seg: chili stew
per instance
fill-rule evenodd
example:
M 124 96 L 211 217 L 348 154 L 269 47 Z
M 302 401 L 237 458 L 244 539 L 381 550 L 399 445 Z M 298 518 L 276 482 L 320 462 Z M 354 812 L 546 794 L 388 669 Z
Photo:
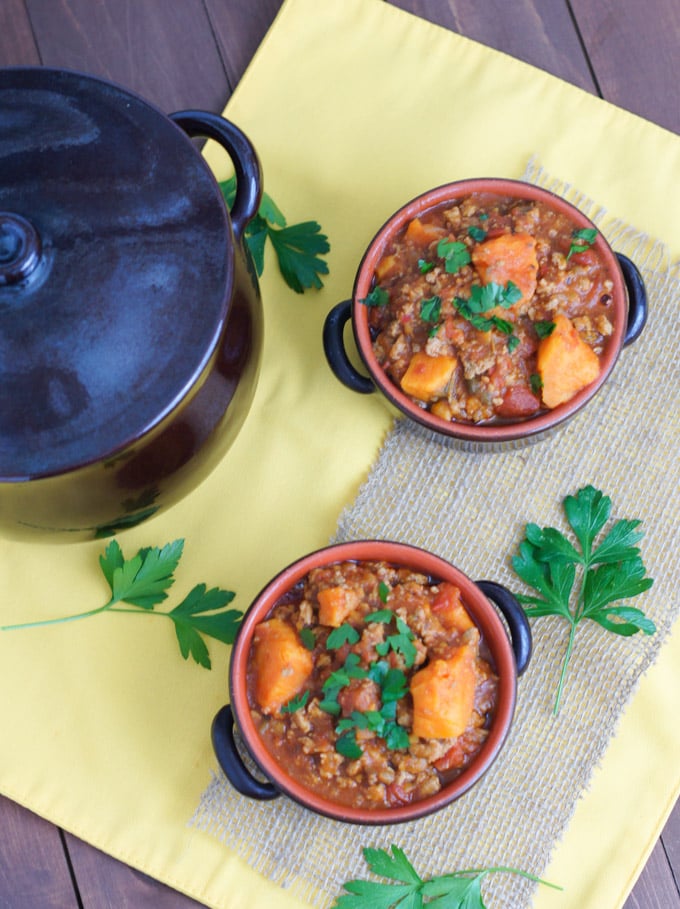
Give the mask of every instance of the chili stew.
M 283 595 L 255 629 L 248 657 L 247 686 L 250 712 L 264 747 L 287 773 L 306 788 L 335 803 L 370 809 L 407 805 L 437 792 L 471 763 L 486 738 L 494 716 L 498 695 L 498 680 L 485 642 L 462 602 L 460 591 L 452 582 L 439 582 L 421 573 L 381 561 L 344 561 L 313 569 L 290 591 Z
M 488 192 L 473 192 L 454 201 L 438 205 L 412 218 L 386 248 L 376 266 L 373 287 L 365 298 L 374 355 L 391 381 L 416 404 L 443 420 L 467 423 L 510 422 L 526 419 L 566 402 L 600 376 L 602 358 L 613 332 L 613 278 L 595 243 L 597 230 L 576 225 L 564 211 L 554 209 L 539 199 L 525 199 Z

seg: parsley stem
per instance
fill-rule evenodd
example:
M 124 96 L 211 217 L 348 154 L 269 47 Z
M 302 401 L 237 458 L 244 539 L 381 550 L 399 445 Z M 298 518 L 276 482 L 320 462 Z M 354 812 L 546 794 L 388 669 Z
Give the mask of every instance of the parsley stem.
M 578 618 L 572 618 L 570 625 L 570 633 L 560 675 L 555 702 L 553 709 L 553 715 L 557 716 L 559 712 L 562 693 L 566 681 L 567 671 L 574 645 L 576 629 Z
M 496 866 L 492 867 L 479 869 L 468 869 L 461 871 L 454 872 L 451 877 L 468 876 L 484 876 L 496 873 L 506 873 L 516 875 L 551 888 L 562 891 L 563 887 L 545 880 L 535 875 L 517 868 L 506 866 Z
M 72 615 L 60 617 L 52 619 L 42 620 L 3 626 L 0 627 L 0 631 L 6 631 L 47 626 L 75 621 L 96 615 L 105 611 L 109 610 L 116 601 L 111 599 L 108 603 L 103 606 L 84 612 Z

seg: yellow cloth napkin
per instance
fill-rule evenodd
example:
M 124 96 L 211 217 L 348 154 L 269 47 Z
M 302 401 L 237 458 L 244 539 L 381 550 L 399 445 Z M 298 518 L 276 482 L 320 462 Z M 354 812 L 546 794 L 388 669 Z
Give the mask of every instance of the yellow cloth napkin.
M 331 538 L 341 510 L 354 498 L 392 421 L 376 396 L 352 395 L 328 371 L 321 350 L 321 329 L 326 312 L 349 293 L 360 255 L 381 221 L 402 202 L 431 185 L 472 174 L 520 176 L 528 159 L 536 153 L 547 168 L 631 224 L 672 244 L 680 190 L 669 178 L 680 171 L 679 138 L 525 65 L 374 0 L 288 0 L 225 112 L 252 137 L 263 162 L 266 187 L 291 221 L 317 218 L 331 238 L 330 275 L 322 292 L 298 297 L 282 283 L 270 258 L 262 284 L 267 319 L 263 371 L 253 408 L 237 441 L 215 473 L 186 500 L 167 513 L 119 537 L 125 554 L 183 536 L 187 543 L 173 592 L 178 599 L 199 581 L 234 589 L 241 609 L 278 568 Z M 108 615 L 64 626 L 0 634 L 1 706 L 0 791 L 103 849 L 211 906 L 232 909 L 303 905 L 294 895 L 269 883 L 190 820 L 216 767 L 209 740 L 211 717 L 226 699 L 227 649 L 213 641 L 211 673 L 179 658 L 171 624 L 142 617 Z M 549 878 L 568 887 L 566 895 L 539 889 L 535 906 L 613 909 L 620 906 L 680 787 L 680 731 L 673 722 L 680 705 L 680 634 L 676 631 L 642 684 L 550 868 Z M 103 604 L 107 592 L 96 562 L 103 545 L 92 543 L 64 547 L 5 543 L 0 554 L 0 622 L 53 617 Z M 219 174 L 227 163 L 211 149 L 207 156 Z M 424 873 L 447 870 L 445 849 L 438 864 Z

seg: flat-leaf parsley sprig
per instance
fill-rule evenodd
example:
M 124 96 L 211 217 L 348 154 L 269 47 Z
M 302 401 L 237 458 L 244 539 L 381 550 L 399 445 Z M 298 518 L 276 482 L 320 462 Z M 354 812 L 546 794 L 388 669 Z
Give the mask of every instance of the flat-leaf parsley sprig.
M 289 225 L 280 209 L 267 193 L 263 193 L 258 212 L 245 229 L 245 239 L 259 277 L 264 271 L 264 252 L 266 241 L 270 240 L 278 261 L 280 271 L 286 282 L 295 292 L 302 293 L 309 288 L 320 289 L 323 285 L 320 275 L 328 274 L 328 266 L 321 256 L 331 251 L 327 236 L 321 232 L 321 226 L 315 221 L 307 221 Z M 236 193 L 236 178 L 233 176 L 219 184 L 228 207 L 232 206 Z
M 390 851 L 380 849 L 364 848 L 362 853 L 372 873 L 397 883 L 376 882 L 363 880 L 353 880 L 343 884 L 347 893 L 337 897 L 334 905 L 335 909 L 389 909 L 396 906 L 405 909 L 419 909 L 425 905 L 436 909 L 486 909 L 482 893 L 482 884 L 485 878 L 492 874 L 514 874 L 559 890 L 563 889 L 533 875 L 514 868 L 502 866 L 479 869 L 462 870 L 423 880 L 400 848 L 393 844 Z
M 3 626 L 0 630 L 5 631 L 40 627 L 76 621 L 107 612 L 163 616 L 173 622 L 181 653 L 186 660 L 191 655 L 195 662 L 207 669 L 211 669 L 211 660 L 203 635 L 214 638 L 226 644 L 233 644 L 243 613 L 235 609 L 223 609 L 234 599 L 235 593 L 218 588 L 208 589 L 204 583 L 196 585 L 176 607 L 168 612 L 155 612 L 154 608 L 168 597 L 167 590 L 174 582 L 174 574 L 183 552 L 184 540 L 179 539 L 160 548 L 152 547 L 142 548 L 132 559 L 125 559 L 118 543 L 114 538 L 99 559 L 100 567 L 111 592 L 111 597 L 104 605 L 87 611 L 57 618 Z
M 615 604 L 644 592 L 652 586 L 653 579 L 648 577 L 637 544 L 645 534 L 639 529 L 640 520 L 616 520 L 598 542 L 598 537 L 610 517 L 612 504 L 610 498 L 589 484 L 562 502 L 565 514 L 579 547 L 557 529 L 550 527 L 542 528 L 532 523 L 526 525 L 525 537 L 512 561 L 512 566 L 519 577 L 540 596 L 516 594 L 530 619 L 554 614 L 563 618 L 571 626 L 556 695 L 554 714 L 558 714 L 570 659 L 573 651 L 577 624 L 589 618 L 608 631 L 625 637 L 641 632 L 649 636 L 656 632 L 655 624 L 638 608 Z

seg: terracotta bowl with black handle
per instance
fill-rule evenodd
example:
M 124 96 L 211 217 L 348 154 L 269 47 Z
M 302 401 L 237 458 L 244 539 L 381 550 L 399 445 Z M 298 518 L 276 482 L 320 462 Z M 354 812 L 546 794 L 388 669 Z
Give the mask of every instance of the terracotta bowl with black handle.
M 331 369 L 345 386 L 360 394 L 379 393 L 392 411 L 417 423 L 458 446 L 474 450 L 500 450 L 540 439 L 584 409 L 608 380 L 623 349 L 639 338 L 647 319 L 647 298 L 644 282 L 635 264 L 627 257 L 614 251 L 592 221 L 574 205 L 548 190 L 522 181 L 496 178 L 465 179 L 437 187 L 414 198 L 391 215 L 374 236 L 360 261 L 351 298 L 336 305 L 327 315 L 323 333 L 324 350 Z M 493 224 L 493 218 L 484 222 L 484 205 L 492 207 L 499 198 L 522 213 L 515 224 L 510 217 L 495 221 L 496 233 L 524 234 L 532 207 L 540 206 L 567 222 L 576 248 L 583 243 L 578 234 L 594 237 L 586 256 L 597 257 L 598 276 L 607 282 L 607 335 L 598 348 L 599 365 L 595 377 L 565 400 L 549 407 L 542 404 L 540 390 L 532 389 L 537 399 L 533 412 L 468 418 L 467 414 L 442 417 L 436 407 L 409 394 L 406 384 L 388 373 L 376 339 L 371 296 L 380 285 L 380 269 L 405 236 L 412 222 L 429 219 L 434 211 L 454 210 L 458 219 L 467 217 L 466 206 L 473 210 L 477 199 L 480 213 L 463 239 L 472 251 L 477 243 L 474 232 L 485 236 L 484 224 Z M 564 286 L 549 299 L 545 274 L 554 256 L 560 256 L 566 275 L 583 257 L 583 249 L 568 251 L 569 240 L 552 241 L 543 236 L 537 244 L 539 250 L 534 297 L 525 309 L 530 313 L 535 302 L 551 306 L 550 314 L 570 315 L 571 302 L 562 300 Z M 474 386 L 487 382 L 493 394 L 494 370 L 499 360 L 488 368 L 464 357 L 465 340 L 457 352 L 459 362 L 453 377 L 475 395 Z M 404 323 L 393 331 L 395 346 L 406 345 L 427 353 L 430 343 L 426 336 L 417 337 L 406 322 L 414 315 L 406 306 L 399 316 Z M 444 265 L 433 242 L 421 246 L 424 268 Z M 472 335 L 473 345 L 495 335 L 496 348 L 505 351 L 509 340 L 493 328 Z M 422 299 L 432 302 L 438 292 L 422 277 Z M 361 368 L 343 331 L 350 321 Z M 441 323 L 432 322 L 432 333 L 440 326 L 439 342 L 446 342 L 443 314 L 448 301 L 442 307 Z M 540 377 L 532 365 L 533 375 L 513 378 L 519 388 Z M 508 330 L 507 312 L 500 307 L 482 316 L 500 316 Z M 522 335 L 522 345 L 538 341 L 532 327 Z M 472 282 L 485 283 L 488 279 L 475 275 Z M 463 304 L 467 303 L 468 288 L 462 294 Z M 591 279 L 576 274 L 573 281 Z M 523 312 L 527 327 L 531 318 Z M 515 356 L 508 345 L 508 356 Z M 526 387 L 525 398 L 532 393 Z
M 516 703 L 518 678 L 528 666 L 531 654 L 531 633 L 527 619 L 517 600 L 503 585 L 488 581 L 473 582 L 459 569 L 436 555 L 417 547 L 391 541 L 365 540 L 332 545 L 302 557 L 283 570 L 267 584 L 246 612 L 232 651 L 229 678 L 230 703 L 219 710 L 212 724 L 212 740 L 218 760 L 231 784 L 244 796 L 265 801 L 286 795 L 310 810 L 339 821 L 358 824 L 389 824 L 410 821 L 444 808 L 475 785 L 501 754 L 511 728 Z M 497 701 L 481 748 L 468 765 L 450 780 L 443 776 L 440 791 L 405 804 L 374 806 L 342 804 L 326 793 L 320 794 L 300 783 L 268 749 L 260 734 L 252 697 L 251 658 L 257 631 L 278 603 L 294 594 L 310 571 L 336 566 L 348 562 L 361 564 L 378 562 L 416 572 L 436 583 L 446 582 L 458 587 L 465 609 L 481 636 L 497 681 Z

